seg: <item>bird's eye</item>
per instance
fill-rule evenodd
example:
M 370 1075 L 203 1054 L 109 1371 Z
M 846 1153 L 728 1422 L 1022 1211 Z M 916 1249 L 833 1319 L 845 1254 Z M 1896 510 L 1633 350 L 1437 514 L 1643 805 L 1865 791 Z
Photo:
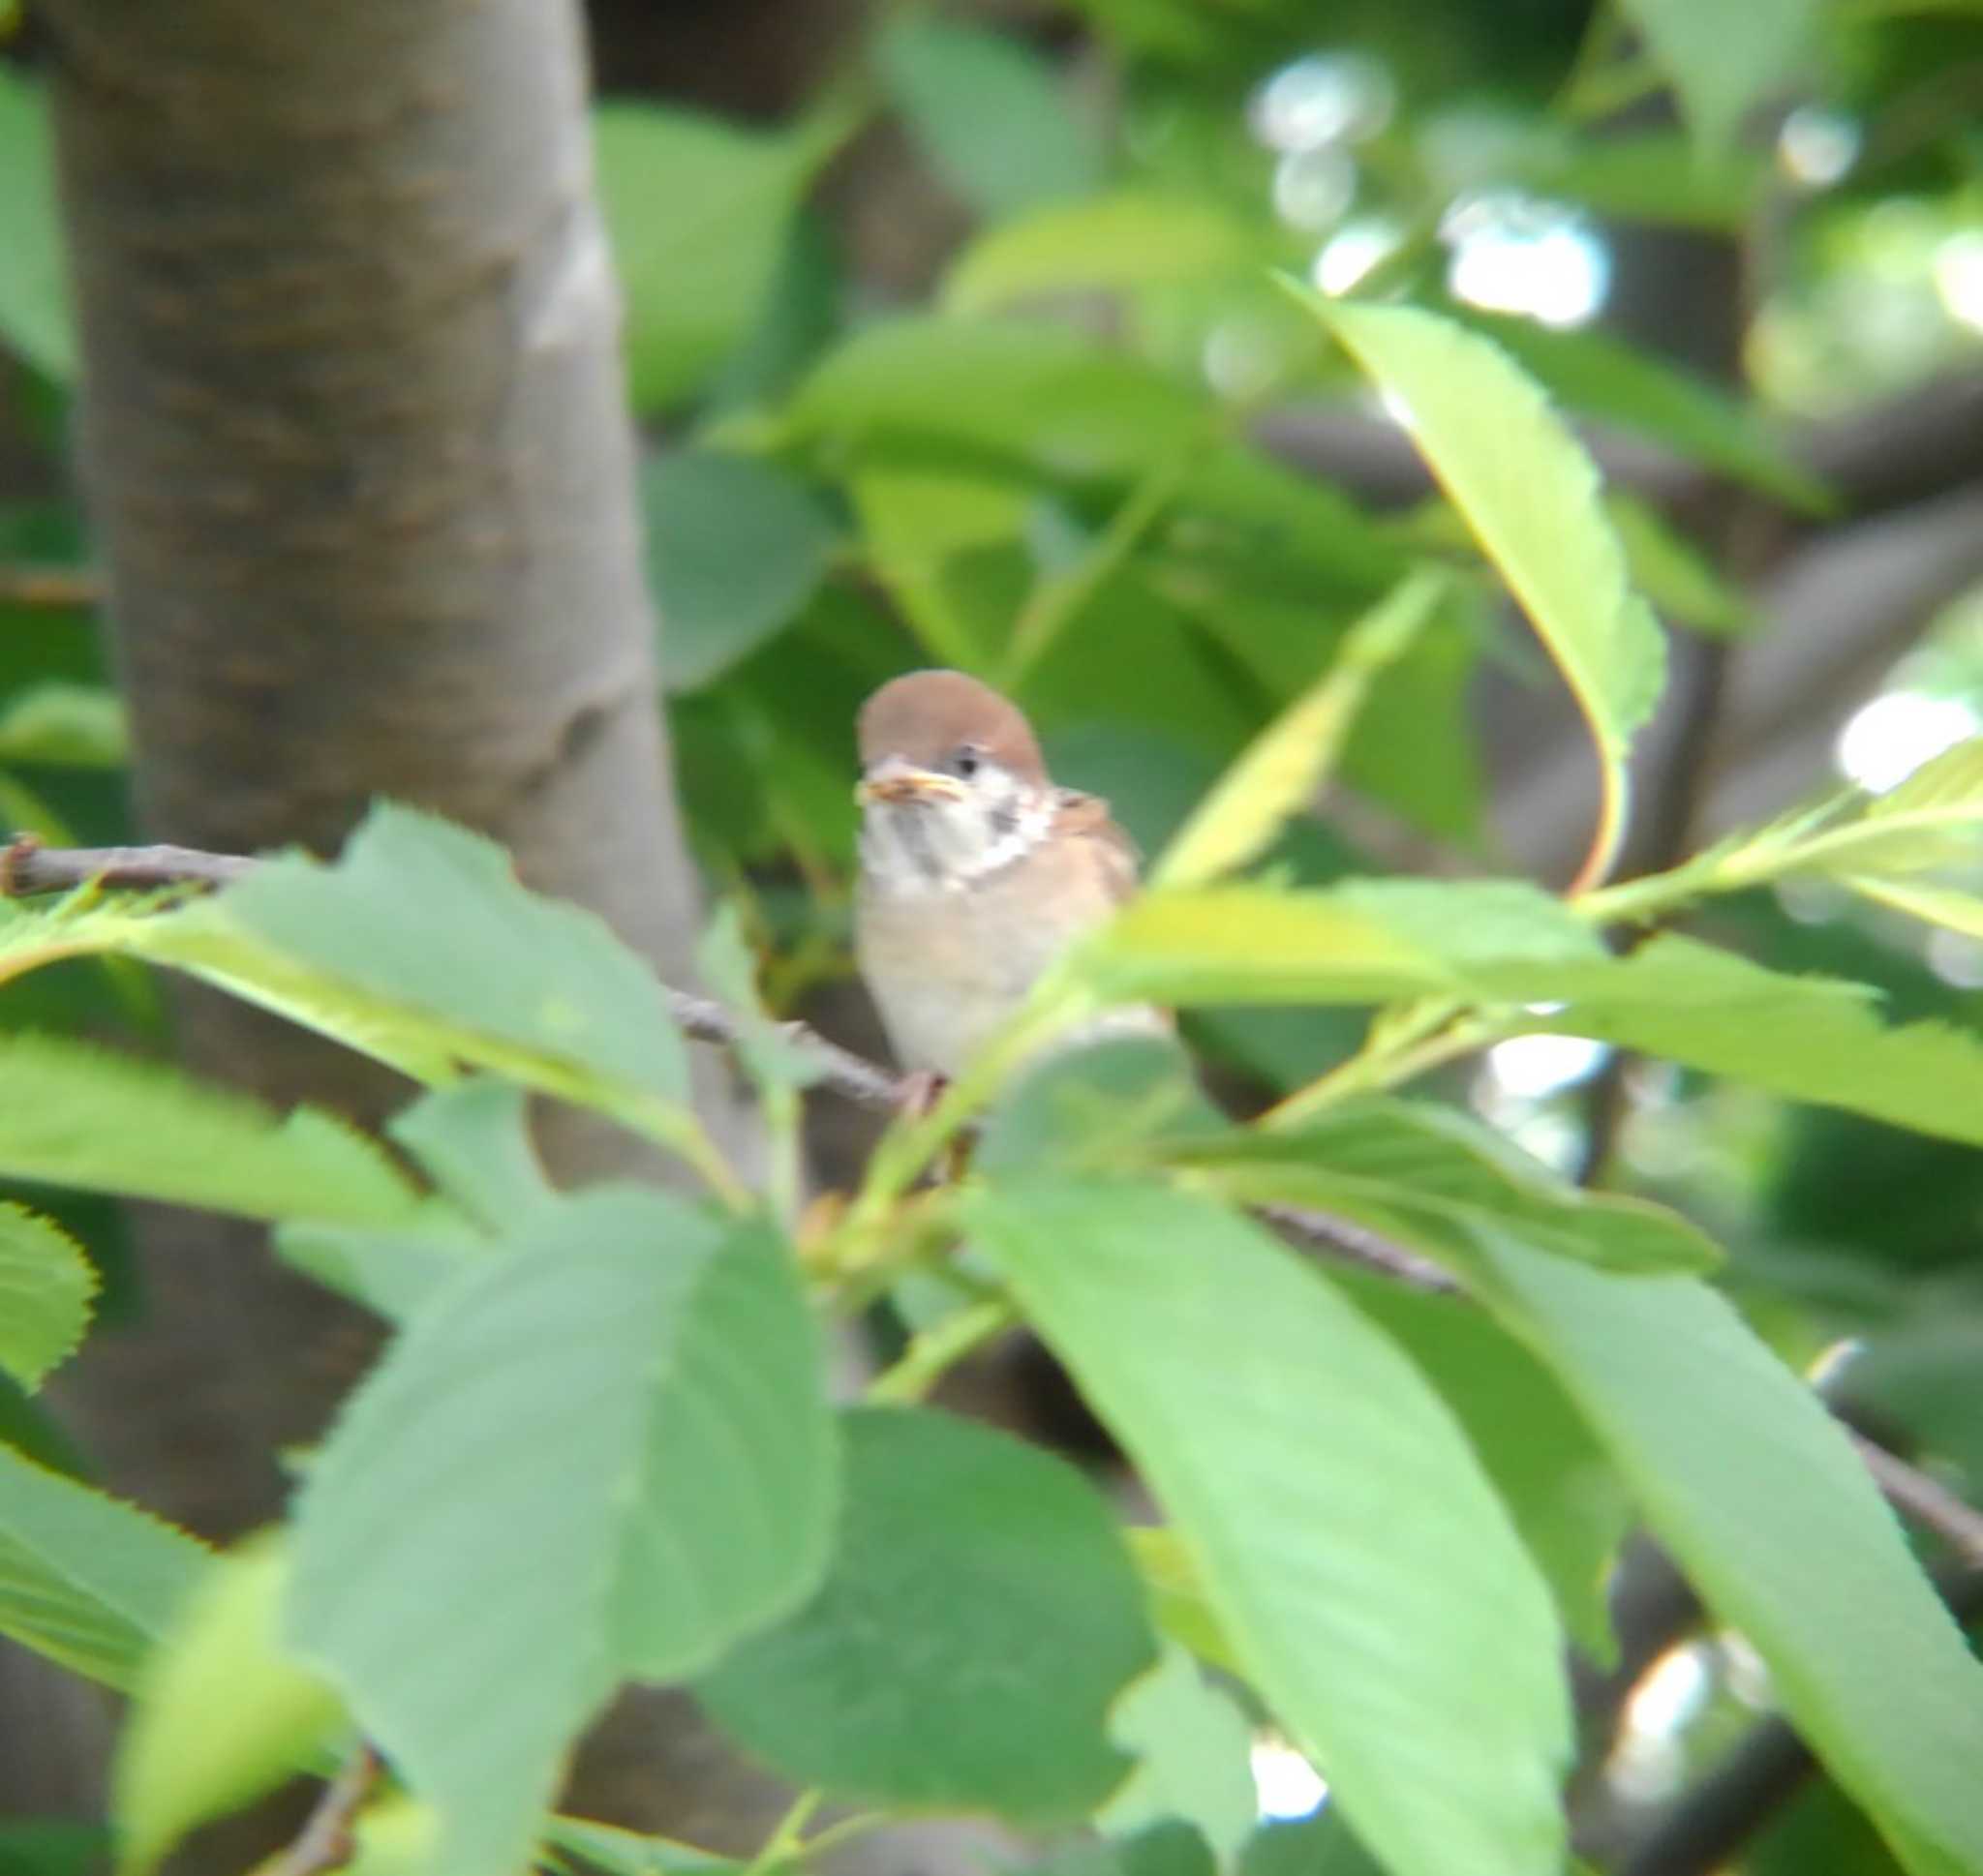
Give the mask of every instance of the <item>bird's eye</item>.
M 966 744 L 960 747 L 951 757 L 950 768 L 959 778 L 968 779 L 978 772 L 982 759 L 981 753 L 974 745 Z

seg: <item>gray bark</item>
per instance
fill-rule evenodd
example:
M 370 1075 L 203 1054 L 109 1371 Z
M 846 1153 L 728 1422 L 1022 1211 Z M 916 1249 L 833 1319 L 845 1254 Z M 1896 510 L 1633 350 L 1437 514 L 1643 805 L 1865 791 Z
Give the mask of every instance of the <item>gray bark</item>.
M 138 816 L 149 835 L 236 853 L 295 841 L 330 852 L 375 795 L 415 802 L 500 837 L 530 884 L 594 907 L 677 983 L 687 980 L 699 901 L 673 798 L 641 569 L 614 277 L 591 186 L 584 54 L 574 7 L 557 0 L 351 0 L 331 11 L 245 0 L 48 0 L 62 182 L 85 364 L 80 447 L 134 733 Z M 98 1335 L 63 1389 L 61 1405 L 114 1485 L 209 1535 L 226 1538 L 277 1513 L 281 1446 L 314 1438 L 375 1346 L 370 1324 L 270 1265 L 255 1232 L 177 1211 L 146 1218 L 143 1321 Z M 372 1118 L 400 1095 L 385 1076 L 322 1044 L 216 997 L 186 997 L 181 1050 L 196 1072 Z M 637 1760 L 641 1802 L 592 1793 L 628 1821 L 661 1824 L 677 1805 L 657 1751 L 684 1730 L 650 1728 Z M 549 1144 L 565 1176 L 626 1165 L 626 1143 L 586 1125 L 558 1124 Z M 704 1111 L 733 1147 L 751 1132 L 718 1058 L 702 1051 Z M 0 1715 L 0 1740 L 46 1735 L 56 1721 L 18 1710 Z M 699 1762 L 693 1774 L 704 1812 L 725 1802 Z M 0 1812 L 35 1800 L 9 1786 L 0 1749 Z

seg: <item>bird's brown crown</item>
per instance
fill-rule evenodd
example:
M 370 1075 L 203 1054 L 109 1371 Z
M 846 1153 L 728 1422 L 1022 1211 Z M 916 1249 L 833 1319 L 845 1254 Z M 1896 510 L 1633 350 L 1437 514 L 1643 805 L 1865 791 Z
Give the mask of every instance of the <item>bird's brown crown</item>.
M 1013 775 L 1034 785 L 1045 785 L 1048 776 L 1036 740 L 1022 712 L 1012 703 L 973 678 L 952 670 L 925 670 L 893 680 L 871 695 L 861 711 L 858 727 L 859 753 L 864 768 L 892 755 L 923 769 L 938 770 L 967 743 Z

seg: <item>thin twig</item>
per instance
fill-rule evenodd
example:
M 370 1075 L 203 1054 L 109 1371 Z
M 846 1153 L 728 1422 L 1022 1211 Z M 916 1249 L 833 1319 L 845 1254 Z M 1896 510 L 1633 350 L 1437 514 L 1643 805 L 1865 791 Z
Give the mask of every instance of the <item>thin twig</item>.
M 0 899 L 72 890 L 90 882 L 155 890 L 176 885 L 217 887 L 239 881 L 259 862 L 169 846 L 89 849 L 46 849 L 31 835 L 19 835 L 0 851 Z M 1448 1272 L 1369 1227 L 1334 1214 L 1271 1204 L 1256 1213 L 1291 1243 L 1381 1275 L 1422 1293 L 1464 1295 L 1463 1287 Z M 1908 1464 L 1862 1439 L 1858 1446 L 1877 1486 L 1897 1510 L 1932 1530 L 1968 1560 L 1983 1558 L 1983 1515 Z M 883 1113 L 900 1113 L 910 1092 L 903 1080 L 868 1059 L 829 1042 L 807 1025 L 794 1022 L 782 1026 L 786 1041 L 811 1057 L 820 1071 L 816 1085 L 859 1105 Z M 674 1018 L 691 1039 L 731 1047 L 739 1041 L 739 1027 L 728 1012 L 714 1002 L 665 985 Z
M 1904 1461 L 1867 1436 L 1848 1428 L 1848 1435 L 1878 1489 L 1896 1510 L 1937 1534 L 1965 1564 L 1983 1571 L 1983 1514 L 1925 1472 Z
M 351 1862 L 356 1851 L 355 1827 L 357 1815 L 379 1782 L 384 1767 L 375 1749 L 362 1743 L 324 1790 L 294 1841 L 259 1866 L 253 1876 L 320 1876 L 342 1868 Z

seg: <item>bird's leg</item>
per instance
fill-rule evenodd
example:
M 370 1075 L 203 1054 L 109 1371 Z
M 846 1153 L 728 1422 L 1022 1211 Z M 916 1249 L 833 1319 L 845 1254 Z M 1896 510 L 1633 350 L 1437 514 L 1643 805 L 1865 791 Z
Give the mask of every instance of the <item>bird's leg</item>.
M 924 1119 L 933 1112 L 949 1083 L 949 1077 L 931 1071 L 916 1071 L 903 1077 L 898 1099 L 898 1112 L 911 1121 Z M 971 1142 L 967 1135 L 948 1140 L 927 1177 L 934 1184 L 954 1184 L 961 1179 L 969 1163 Z

